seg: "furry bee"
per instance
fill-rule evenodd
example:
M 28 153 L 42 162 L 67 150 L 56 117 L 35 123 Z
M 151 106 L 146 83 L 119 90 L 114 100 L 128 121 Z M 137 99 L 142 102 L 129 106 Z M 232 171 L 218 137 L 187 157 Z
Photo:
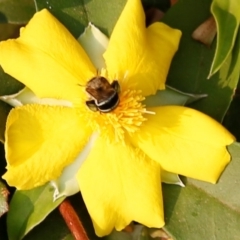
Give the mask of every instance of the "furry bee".
M 120 86 L 117 80 L 114 81 L 110 84 L 107 79 L 101 76 L 97 76 L 88 81 L 85 89 L 88 94 L 89 94 L 91 100 L 86 101 L 86 104 L 90 110 L 95 111 L 99 111 L 103 113 L 107 113 L 113 110 L 118 106 L 119 102 L 119 98 Z

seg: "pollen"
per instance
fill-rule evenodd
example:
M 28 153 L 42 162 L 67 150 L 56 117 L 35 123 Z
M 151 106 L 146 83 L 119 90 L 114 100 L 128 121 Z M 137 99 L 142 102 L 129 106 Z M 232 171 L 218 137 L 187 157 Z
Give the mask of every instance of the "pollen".
M 144 116 L 144 114 L 149 113 L 146 109 L 142 102 L 145 98 L 141 95 L 141 91 L 137 90 L 126 89 L 122 91 L 119 95 L 120 101 L 118 106 L 112 111 L 108 113 L 94 112 L 88 111 L 88 123 L 90 124 L 94 131 L 98 131 L 102 136 L 106 137 L 110 141 L 123 141 L 127 135 L 139 130 L 139 129 L 143 122 L 147 120 Z

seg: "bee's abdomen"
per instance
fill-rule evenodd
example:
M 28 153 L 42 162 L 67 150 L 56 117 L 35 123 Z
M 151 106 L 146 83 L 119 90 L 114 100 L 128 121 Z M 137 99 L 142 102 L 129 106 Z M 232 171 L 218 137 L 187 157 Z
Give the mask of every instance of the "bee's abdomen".
M 97 101 L 96 105 L 99 110 L 99 111 L 103 112 L 107 113 L 105 112 L 109 112 L 111 111 L 117 107 L 119 103 L 119 96 L 117 92 L 115 92 L 111 97 L 106 100 L 99 103 Z

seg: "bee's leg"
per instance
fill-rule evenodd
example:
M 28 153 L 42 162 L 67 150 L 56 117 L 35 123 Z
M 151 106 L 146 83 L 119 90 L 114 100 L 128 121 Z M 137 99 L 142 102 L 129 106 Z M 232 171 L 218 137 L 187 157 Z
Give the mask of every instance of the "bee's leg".
M 118 81 L 116 80 L 114 80 L 111 85 L 116 91 L 118 94 L 120 91 L 120 86 Z
M 94 100 L 90 100 L 86 101 L 86 104 L 90 110 L 94 111 L 94 112 L 98 111 L 98 109 L 96 105 Z

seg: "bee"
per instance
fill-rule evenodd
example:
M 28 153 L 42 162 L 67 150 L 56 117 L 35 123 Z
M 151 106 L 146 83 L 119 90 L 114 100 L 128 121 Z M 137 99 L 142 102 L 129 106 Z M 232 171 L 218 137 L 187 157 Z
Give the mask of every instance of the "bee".
M 88 94 L 89 94 L 90 98 L 90 100 L 86 101 L 86 104 L 90 110 L 95 111 L 99 111 L 103 113 L 107 113 L 113 110 L 118 106 L 119 102 L 119 97 L 120 87 L 119 82 L 115 80 L 110 84 L 108 80 L 105 78 L 101 76 L 97 76 L 88 81 L 85 89 Z

